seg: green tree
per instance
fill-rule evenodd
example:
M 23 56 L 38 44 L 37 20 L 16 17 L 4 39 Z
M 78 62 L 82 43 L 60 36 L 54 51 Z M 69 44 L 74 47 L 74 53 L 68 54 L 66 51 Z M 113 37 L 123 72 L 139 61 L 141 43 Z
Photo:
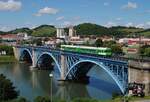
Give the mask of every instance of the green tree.
M 117 43 L 114 41 L 104 41 L 103 44 L 104 47 L 110 47 L 115 44 Z
M 122 47 L 114 41 L 107 41 L 103 42 L 104 47 L 106 47 L 111 48 L 112 52 L 112 53 L 116 54 L 120 54 L 123 53 Z
M 42 39 L 40 38 L 36 39 L 33 39 L 32 44 L 36 44 L 38 46 L 42 46 Z
M 0 74 L 0 100 L 4 101 L 7 100 L 11 100 L 17 98 L 19 94 L 19 92 L 15 90 L 15 87 L 14 87 L 12 82 L 8 79 L 6 79 L 6 77 L 2 74 Z
M 140 46 L 139 53 L 140 51 L 140 55 L 150 57 L 150 46 L 149 45 L 145 45 L 141 47 Z
M 20 97 L 15 101 L 18 102 L 28 102 L 26 98 L 22 97 Z
M 144 55 L 150 57 L 150 48 L 145 48 Z
M 0 51 L 6 51 L 6 54 L 9 55 L 13 55 L 13 50 L 12 46 L 1 45 L 0 47 Z
M 109 48 L 111 48 L 113 53 L 117 54 L 121 54 L 123 52 L 121 46 L 120 46 L 116 44 L 113 45 Z
M 103 41 L 101 39 L 97 39 L 95 43 L 95 46 L 98 47 L 102 47 L 103 45 Z

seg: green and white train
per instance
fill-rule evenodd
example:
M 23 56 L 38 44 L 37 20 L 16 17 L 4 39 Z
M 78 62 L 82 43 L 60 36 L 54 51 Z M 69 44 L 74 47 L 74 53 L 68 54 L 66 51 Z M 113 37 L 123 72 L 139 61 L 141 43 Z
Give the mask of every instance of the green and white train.
M 96 47 L 82 46 L 81 46 L 67 45 L 61 45 L 61 49 L 67 51 L 71 51 L 80 53 L 93 54 L 105 56 L 111 56 L 112 54 L 112 52 L 110 48 L 104 47 Z

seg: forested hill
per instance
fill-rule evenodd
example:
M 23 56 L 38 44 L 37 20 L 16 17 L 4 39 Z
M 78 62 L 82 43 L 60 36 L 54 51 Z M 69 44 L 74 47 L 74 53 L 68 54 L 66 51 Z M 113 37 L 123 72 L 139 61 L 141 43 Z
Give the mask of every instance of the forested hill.
M 53 26 L 49 25 L 42 25 L 33 29 L 25 28 L 18 28 L 14 30 L 7 32 L 1 32 L 0 30 L 0 34 L 16 34 L 20 32 L 24 32 L 30 35 L 38 37 L 54 36 L 55 36 L 56 30 L 57 29 Z
M 150 29 L 146 29 L 131 27 L 117 26 L 109 28 L 95 24 L 89 23 L 82 23 L 84 24 L 80 24 L 76 26 L 73 27 L 76 29 L 78 35 L 82 35 L 86 36 L 90 35 L 101 36 L 106 35 L 110 36 L 123 37 L 131 36 L 131 37 L 135 35 L 143 35 L 147 37 L 150 37 Z M 36 36 L 57 36 L 55 35 L 56 33 L 56 28 L 54 26 L 50 25 L 42 25 L 33 29 L 25 28 L 20 28 L 7 32 L 1 32 L 0 30 L 0 34 L 17 34 L 19 32 L 25 32 L 29 34 L 29 35 Z
M 129 36 L 140 35 L 140 33 L 143 34 L 141 33 L 145 33 L 146 30 L 141 28 L 130 27 L 118 26 L 113 27 L 109 28 L 102 26 L 94 24 L 88 23 L 82 23 L 84 24 L 80 24 L 76 26 L 75 27 L 76 31 L 77 29 L 77 34 L 82 35 L 96 35 L 101 36 L 106 35 L 120 37 Z M 144 35 L 148 35 L 149 34 L 150 36 L 150 31 L 147 31 L 147 34 Z
M 84 24 L 80 24 L 74 27 L 76 29 L 77 33 L 77 34 L 82 35 L 101 35 L 106 34 L 104 35 L 108 34 L 109 30 L 108 32 L 109 29 L 105 27 L 99 25 L 88 23 L 82 23 Z
M 50 25 L 42 25 L 36 28 L 32 29 L 32 35 L 35 36 L 39 36 L 43 37 L 50 36 L 55 36 L 56 32 L 56 28 L 54 26 Z

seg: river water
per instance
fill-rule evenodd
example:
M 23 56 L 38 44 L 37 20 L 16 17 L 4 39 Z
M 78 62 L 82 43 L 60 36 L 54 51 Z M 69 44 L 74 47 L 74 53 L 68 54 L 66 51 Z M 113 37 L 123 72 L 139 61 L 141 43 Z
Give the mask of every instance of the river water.
M 87 75 L 90 76 L 88 84 L 79 83 L 67 82 L 63 85 L 60 85 L 58 81 L 59 78 L 59 74 L 55 70 L 52 72 L 54 76 L 51 81 L 49 75 L 51 72 L 47 70 L 30 70 L 30 65 L 23 63 L 3 63 L 5 64 L 0 64 L 0 74 L 2 74 L 2 73 L 13 82 L 15 87 L 20 91 L 20 96 L 22 96 L 26 98 L 31 101 L 37 96 L 49 96 L 52 94 L 53 96 L 55 98 L 63 99 L 68 100 L 68 102 L 72 99 L 77 98 L 86 98 L 101 99 L 103 100 L 112 98 L 112 93 L 120 92 L 120 90 L 118 86 L 116 84 L 105 71 L 100 68 L 97 68 L 95 65 L 95 68 L 92 68 Z M 51 83 L 52 81 L 52 92 L 51 94 Z

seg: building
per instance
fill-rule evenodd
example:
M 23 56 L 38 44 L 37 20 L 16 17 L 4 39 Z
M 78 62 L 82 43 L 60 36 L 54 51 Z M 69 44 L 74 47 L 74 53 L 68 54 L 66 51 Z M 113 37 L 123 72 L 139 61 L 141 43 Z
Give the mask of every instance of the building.
M 57 32 L 56 36 L 57 34 L 57 39 L 56 43 L 60 43 L 68 40 L 68 36 L 67 38 L 65 31 L 64 32 L 64 28 L 57 28 Z
M 137 44 L 145 44 L 150 45 L 150 39 L 148 38 L 122 38 L 121 40 L 120 38 L 118 42 L 122 44 L 134 45 Z
M 25 33 L 18 33 L 17 36 L 19 40 L 27 40 L 31 38 L 32 37 L 27 35 L 29 34 Z
M 6 34 L 4 35 L 0 35 L 1 40 L 6 41 L 11 41 L 9 42 L 13 41 L 15 41 L 19 38 L 18 37 L 16 34 Z
M 76 30 L 74 30 L 73 26 L 70 26 L 69 29 L 69 35 L 67 36 L 72 37 L 76 36 Z

